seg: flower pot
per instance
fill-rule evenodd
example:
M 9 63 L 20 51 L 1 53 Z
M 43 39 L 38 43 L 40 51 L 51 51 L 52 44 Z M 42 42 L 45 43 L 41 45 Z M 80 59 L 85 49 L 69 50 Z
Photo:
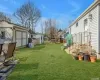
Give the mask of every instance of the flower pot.
M 78 58 L 81 62 L 83 60 L 83 56 L 81 55 L 79 55 Z
M 86 54 L 88 55 L 85 54 L 84 57 L 84 61 L 90 61 L 90 55 Z
M 96 56 L 90 56 L 90 61 L 92 62 L 96 62 Z

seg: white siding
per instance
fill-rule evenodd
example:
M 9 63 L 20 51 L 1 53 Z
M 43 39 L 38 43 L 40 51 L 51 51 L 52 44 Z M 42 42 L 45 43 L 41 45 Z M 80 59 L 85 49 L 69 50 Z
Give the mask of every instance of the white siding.
M 99 36 L 98 32 L 99 22 L 99 18 L 98 20 L 99 16 L 99 4 L 96 8 L 91 11 L 92 16 L 93 14 L 93 19 L 90 23 L 90 27 L 91 35 L 91 44 L 94 50 L 95 49 L 99 54 L 98 50 L 99 52 L 99 45 L 98 47 L 99 43 L 99 39 L 98 34 Z
M 93 18 L 91 22 L 88 18 L 88 20 L 88 25 L 90 30 L 88 30 L 92 33 L 91 36 L 91 44 L 94 49 L 98 52 L 98 25 L 99 27 L 98 22 L 99 18 L 98 20 L 99 13 L 98 15 L 99 10 L 98 12 L 99 8 L 99 6 L 97 6 L 93 9 L 86 15 L 78 21 L 78 27 L 76 27 L 76 23 L 74 24 L 70 27 L 71 31 L 71 34 L 76 34 L 80 32 L 84 32 L 85 31 L 84 28 L 84 20 L 87 19 L 90 13 L 91 15 L 92 13 Z
M 12 29 L 8 28 L 0 28 L 0 35 L 2 31 L 5 32 L 5 39 L 1 39 L 0 37 L 0 43 L 2 43 L 11 42 L 12 40 L 13 35 L 12 32 L 13 32 Z
M 20 31 L 16 31 L 16 43 L 17 41 L 16 47 L 20 47 L 21 45 L 21 32 Z
M 22 34 L 22 44 L 24 47 L 27 43 L 27 34 L 28 33 L 24 32 Z

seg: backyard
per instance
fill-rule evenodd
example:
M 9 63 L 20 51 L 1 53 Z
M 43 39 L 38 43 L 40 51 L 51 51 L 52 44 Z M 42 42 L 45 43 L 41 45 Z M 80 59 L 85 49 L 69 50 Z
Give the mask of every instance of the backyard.
M 61 49 L 61 45 L 63 44 L 45 44 L 41 45 L 38 45 L 34 48 L 32 49 L 24 48 L 17 51 L 16 52 L 16 57 L 18 58 L 20 63 L 19 64 L 18 63 L 16 67 L 10 75 L 9 74 L 8 80 L 96 80 L 94 79 L 98 80 L 99 77 L 100 79 L 100 63 L 99 61 L 95 63 L 86 62 L 82 61 L 77 61 L 72 58 L 72 56 L 66 53 L 62 50 Z

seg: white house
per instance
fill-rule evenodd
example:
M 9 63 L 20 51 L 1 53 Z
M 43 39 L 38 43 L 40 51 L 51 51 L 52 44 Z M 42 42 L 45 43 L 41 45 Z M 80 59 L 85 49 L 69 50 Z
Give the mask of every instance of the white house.
M 94 50 L 95 49 L 96 50 L 98 54 L 96 55 L 99 55 L 100 53 L 100 0 L 96 0 L 93 2 L 94 3 L 90 5 L 89 8 L 86 9 L 74 22 L 70 25 L 68 29 L 69 31 L 69 33 L 73 34 L 71 35 L 77 34 L 81 32 L 82 33 L 83 32 L 87 32 L 91 33 L 91 44 Z
M 37 44 L 41 44 L 44 43 L 44 35 L 39 33 L 37 33 L 33 35 L 33 39 L 34 37 L 33 41 L 35 38 L 37 42 Z
M 4 21 L 0 21 L 0 43 L 6 43 L 13 42 L 17 42 L 16 47 L 19 47 L 24 46 L 28 44 L 28 29 L 17 24 L 12 23 Z

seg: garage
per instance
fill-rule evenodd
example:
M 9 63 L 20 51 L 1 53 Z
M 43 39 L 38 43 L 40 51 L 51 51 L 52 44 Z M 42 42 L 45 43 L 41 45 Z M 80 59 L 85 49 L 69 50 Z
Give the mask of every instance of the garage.
M 16 31 L 16 43 L 17 41 L 16 47 L 22 46 L 21 45 L 21 31 Z
M 0 36 L 0 41 L 3 45 L 3 43 L 16 42 L 16 47 L 22 47 L 27 45 L 28 43 L 28 32 L 29 30 L 23 26 L 16 24 L 4 21 L 0 21 L 0 32 L 1 38 Z
M 27 45 L 27 32 L 23 31 L 16 31 L 15 35 L 16 33 L 16 39 L 15 39 L 17 43 L 16 46 L 16 47 L 25 46 Z
M 20 27 L 17 25 L 15 25 L 13 31 L 13 41 L 16 42 L 16 47 L 23 47 L 27 45 L 28 43 L 28 29 L 24 27 Z M 15 34 L 15 38 L 14 36 Z
M 22 46 L 25 46 L 27 43 L 27 33 L 26 32 L 22 32 Z

